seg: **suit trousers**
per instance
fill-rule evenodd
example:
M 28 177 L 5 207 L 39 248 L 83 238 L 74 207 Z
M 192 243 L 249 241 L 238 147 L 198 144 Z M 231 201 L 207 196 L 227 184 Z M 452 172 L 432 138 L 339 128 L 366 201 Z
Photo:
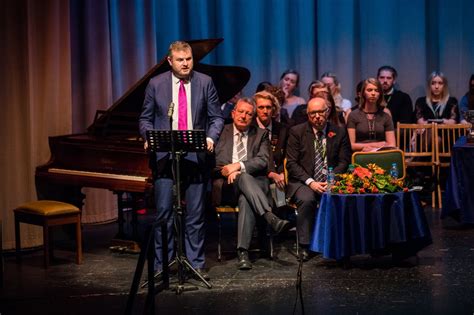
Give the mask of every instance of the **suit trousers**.
M 257 219 L 272 209 L 269 197 L 269 183 L 267 178 L 263 176 L 255 177 L 246 173 L 241 173 L 233 184 L 235 193 L 238 198 L 239 213 L 238 220 L 238 242 L 237 247 L 245 249 L 249 248 L 253 232 Z
M 315 219 L 318 208 L 318 202 L 321 198 L 321 196 L 306 185 L 304 185 L 299 188 L 296 191 L 293 198 L 297 206 L 298 213 L 297 218 L 297 231 L 298 235 L 299 243 L 303 245 L 309 245 L 311 240 L 311 236 L 314 228 Z
M 184 248 L 186 256 L 194 268 L 204 268 L 205 263 L 204 246 L 205 233 L 204 224 L 205 194 L 206 185 L 202 182 L 194 183 L 188 183 L 184 182 L 181 187 L 183 192 L 182 198 L 186 203 L 183 213 L 183 217 L 182 224 L 185 231 Z M 168 257 L 172 258 L 175 254 L 174 241 L 175 232 L 174 225 L 175 213 L 173 209 L 173 180 L 169 178 L 158 178 L 155 182 L 154 190 L 157 214 L 156 220 L 166 219 L 168 230 L 168 249 L 169 247 Z M 162 270 L 161 235 L 161 229 L 156 229 L 155 234 L 155 249 L 156 255 L 155 266 L 155 270 Z

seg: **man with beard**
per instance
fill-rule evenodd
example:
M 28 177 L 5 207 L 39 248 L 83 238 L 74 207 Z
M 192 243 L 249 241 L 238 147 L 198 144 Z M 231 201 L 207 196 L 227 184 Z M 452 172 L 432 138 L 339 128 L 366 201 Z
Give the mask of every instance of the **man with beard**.
M 153 129 L 170 130 L 185 130 L 200 129 L 205 130 L 207 138 L 207 152 L 212 153 L 223 127 L 223 120 L 217 92 L 212 81 L 211 77 L 193 70 L 193 61 L 192 48 L 187 42 L 177 41 L 170 45 L 167 59 L 171 70 L 152 78 L 146 87 L 144 103 L 139 120 L 140 135 L 146 140 L 146 132 Z M 210 171 L 206 168 L 208 156 L 205 152 L 190 152 L 183 159 L 181 165 L 182 194 L 186 201 L 186 205 L 183 225 L 186 232 L 184 242 L 186 254 L 193 268 L 202 275 L 203 279 L 210 280 L 205 268 L 204 241 L 205 234 L 204 225 L 204 215 L 206 186 Z M 173 205 L 173 186 L 172 161 L 169 152 L 157 152 L 156 157 L 156 176 L 154 184 L 154 193 L 157 213 L 156 220 L 166 219 L 168 227 L 168 240 L 169 258 L 175 255 L 173 225 L 174 218 Z M 155 271 L 162 271 L 161 242 L 161 229 L 157 229 L 155 237 L 156 260 L 155 265 Z M 171 102 L 177 105 L 172 114 L 172 126 L 168 114 Z M 145 149 L 149 145 L 145 141 Z
M 396 69 L 388 65 L 384 65 L 378 69 L 377 78 L 382 85 L 385 101 L 387 103 L 387 107 L 391 113 L 394 126 L 396 127 L 398 122 L 403 123 L 414 123 L 415 121 L 413 111 L 413 106 L 412 101 L 409 95 L 399 90 L 396 90 L 394 87 L 397 77 L 397 73 Z

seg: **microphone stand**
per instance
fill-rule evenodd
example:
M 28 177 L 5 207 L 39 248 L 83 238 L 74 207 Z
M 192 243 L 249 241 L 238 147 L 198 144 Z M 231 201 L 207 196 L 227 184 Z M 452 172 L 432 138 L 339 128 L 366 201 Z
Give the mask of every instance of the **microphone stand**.
M 190 263 L 184 253 L 184 242 L 185 234 L 183 226 L 183 212 L 181 196 L 180 169 L 180 161 L 182 156 L 186 153 L 182 150 L 176 151 L 175 137 L 173 135 L 173 117 L 174 103 L 170 103 L 168 110 L 170 133 L 170 142 L 172 161 L 172 170 L 174 183 L 173 188 L 174 209 L 176 213 L 174 226 L 175 227 L 177 250 L 175 259 L 169 263 L 169 268 L 176 263 L 178 263 L 178 284 L 175 290 L 178 295 L 184 291 L 195 290 L 199 289 L 195 286 L 185 286 L 185 267 L 196 275 L 208 288 L 212 288 L 211 284 L 203 278 L 201 274 L 195 270 L 195 269 Z M 142 287 L 146 286 L 148 282 L 146 281 L 142 286 Z M 162 272 L 158 272 L 155 277 L 159 276 Z

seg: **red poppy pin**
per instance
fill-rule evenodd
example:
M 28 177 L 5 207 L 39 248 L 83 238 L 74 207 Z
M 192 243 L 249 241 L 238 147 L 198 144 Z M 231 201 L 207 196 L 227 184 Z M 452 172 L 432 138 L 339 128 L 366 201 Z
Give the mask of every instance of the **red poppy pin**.
M 332 131 L 331 130 L 328 134 L 328 137 L 331 138 L 337 135 L 336 134 L 336 133 Z

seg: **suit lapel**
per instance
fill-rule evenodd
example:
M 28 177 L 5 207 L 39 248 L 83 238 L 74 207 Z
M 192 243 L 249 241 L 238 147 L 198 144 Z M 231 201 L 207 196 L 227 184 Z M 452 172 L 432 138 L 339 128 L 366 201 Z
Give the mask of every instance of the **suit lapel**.
M 310 154 L 311 162 L 312 163 L 314 164 L 315 156 L 315 147 L 314 142 L 315 144 L 315 137 L 314 132 L 309 122 L 308 124 L 307 122 L 305 132 L 306 135 L 304 136 L 305 140 L 305 147 L 308 148 Z
M 225 141 L 223 146 L 225 159 L 226 164 L 232 162 L 233 144 L 233 137 L 234 139 L 233 130 L 233 124 L 229 124 L 231 125 L 227 125 L 223 132 L 223 133 L 220 138 L 221 140 L 219 141 Z
M 328 123 L 328 126 L 326 134 L 326 149 L 328 160 L 329 160 L 330 153 L 333 152 L 334 140 L 335 132 L 333 127 L 332 125 Z M 332 136 L 329 135 L 331 134 Z M 332 135 L 333 133 L 334 135 Z
M 160 106 L 164 106 L 166 107 L 162 109 L 165 114 L 167 113 L 169 104 L 174 101 L 173 100 L 173 95 L 172 90 L 173 92 L 173 86 L 172 73 L 170 70 L 167 75 L 164 78 L 164 83 L 162 86 L 165 88 L 160 89 L 159 93 L 162 94 L 160 99 L 164 101 L 163 105 Z M 169 123 L 169 119 L 166 119 L 166 123 L 165 121 L 166 126 L 163 128 L 170 129 Z M 177 110 L 177 104 L 175 104 L 175 110 Z
M 247 146 L 247 159 L 252 158 L 253 156 L 252 148 L 254 147 L 255 139 L 256 138 L 255 135 L 257 131 L 256 127 L 252 126 L 250 126 L 248 131 Z
M 191 106 L 192 116 L 193 126 L 197 126 L 196 121 L 198 114 L 198 104 L 197 100 L 200 96 L 198 94 L 200 90 L 198 87 L 199 84 L 198 79 L 194 74 L 194 71 L 191 75 L 190 79 L 191 87 Z

